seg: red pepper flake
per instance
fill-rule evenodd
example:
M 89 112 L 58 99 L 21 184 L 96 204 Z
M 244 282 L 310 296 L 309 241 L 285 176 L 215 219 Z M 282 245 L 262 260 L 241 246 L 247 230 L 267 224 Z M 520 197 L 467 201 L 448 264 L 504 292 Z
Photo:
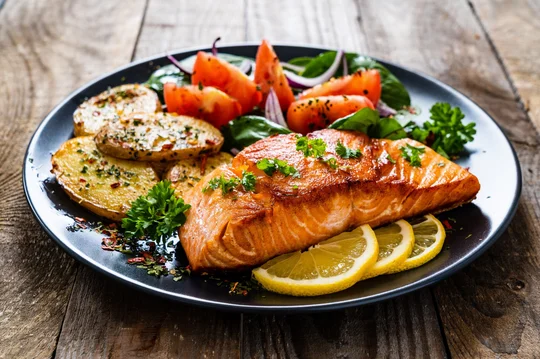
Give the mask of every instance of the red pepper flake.
M 81 223 L 78 223 L 77 226 L 82 229 L 87 229 L 87 226 Z
M 78 222 L 83 223 L 87 222 L 85 221 L 87 220 L 81 217 L 75 217 L 75 220 Z
M 94 158 L 90 158 L 86 161 L 88 161 L 88 163 L 93 164 L 96 160 Z
M 156 262 L 159 264 L 165 264 L 167 261 L 165 257 L 164 256 L 160 256 L 157 260 Z
M 79 182 L 83 182 L 83 183 L 87 181 L 83 178 L 81 178 L 80 177 Z
M 102 242 L 102 249 L 105 250 L 114 251 L 114 247 L 117 243 L 117 240 L 113 238 L 104 238 Z
M 203 155 L 201 158 L 200 173 L 202 177 L 205 174 L 207 161 L 208 157 L 208 155 Z
M 136 258 L 131 258 L 127 260 L 127 262 L 128 264 L 143 263 L 145 262 L 145 258 L 141 257 L 134 257 Z
M 148 243 L 149 249 L 150 252 L 154 252 L 156 248 L 156 246 L 155 242 L 150 242 Z
M 451 225 L 448 220 L 444 219 L 446 220 L 443 220 L 442 222 L 446 229 L 453 229 Z
M 111 223 L 107 226 L 111 229 L 115 229 L 117 228 L 117 224 L 115 223 Z
M 153 260 L 153 256 L 148 252 L 146 252 L 146 251 L 142 253 L 142 254 L 145 259 L 148 259 Z
M 248 291 L 247 290 L 243 290 L 242 293 L 243 296 L 247 296 L 248 295 Z
M 213 140 L 207 139 L 205 140 L 206 144 L 213 145 L 214 145 L 217 143 Z
M 174 144 L 170 143 L 162 145 L 162 150 L 168 150 L 173 148 L 174 146 Z
M 110 187 L 114 189 L 119 187 L 121 185 L 119 184 L 121 183 L 117 182 L 110 185 Z
M 108 164 L 108 162 L 103 160 L 103 161 L 100 162 L 100 164 L 104 166 Z

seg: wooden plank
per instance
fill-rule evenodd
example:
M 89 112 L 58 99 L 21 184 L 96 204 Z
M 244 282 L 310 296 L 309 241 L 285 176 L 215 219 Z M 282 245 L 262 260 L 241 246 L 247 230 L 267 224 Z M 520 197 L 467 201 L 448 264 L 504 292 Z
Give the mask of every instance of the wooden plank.
M 53 353 L 73 283 L 75 262 L 49 240 L 32 216 L 24 198 L 21 181 L 22 162 L 27 143 L 39 122 L 51 108 L 70 92 L 90 79 L 123 63 L 129 58 L 143 12 L 144 0 L 133 1 L 128 8 L 120 1 L 110 1 L 105 4 L 86 1 L 56 2 L 35 0 L 31 1 L 8 1 L 0 11 L 0 84 L 2 88 L 0 99 L 0 124 L 2 129 L 0 147 L 0 246 L 3 258 L 0 264 L 0 348 L 0 358 L 47 358 Z M 115 17 L 103 16 L 104 13 L 114 13 Z
M 474 0 L 470 3 L 492 42 L 495 47 L 515 89 L 516 93 L 536 127 L 540 128 L 540 79 L 540 0 Z
M 122 358 L 169 358 L 173 357 L 192 358 L 198 357 L 213 358 L 239 357 L 239 347 L 238 334 L 240 330 L 239 314 L 219 312 L 176 303 L 126 287 L 100 275 L 87 268 L 81 268 L 68 308 L 56 354 L 58 358 L 86 358 L 91 357 Z
M 86 268 L 82 268 L 77 278 L 57 347 L 58 358 L 71 357 L 145 358 L 186 357 L 226 358 L 239 357 L 240 325 L 240 314 L 230 314 L 162 300 L 154 296 L 147 295 L 115 283 Z M 151 0 L 148 5 L 144 23 L 134 53 L 136 58 L 145 57 L 172 49 L 203 44 L 210 46 L 215 37 L 221 36 L 228 42 L 244 40 L 244 28 L 242 16 L 238 17 L 238 13 L 243 14 L 243 1 L 230 2 L 228 7 L 216 6 L 214 1 L 192 1 L 173 2 L 162 0 Z M 222 21 L 225 17 L 232 21 Z
M 538 134 L 517 103 L 511 88 L 478 23 L 466 2 L 443 2 L 418 0 L 412 3 L 403 4 L 399 1 L 379 3 L 376 7 L 371 1 L 361 2 L 362 19 L 367 36 L 370 53 L 397 61 L 433 75 L 449 83 L 464 92 L 485 107 L 506 130 L 515 141 L 525 177 L 524 188 L 518 213 L 510 228 L 491 250 L 464 271 L 434 288 L 451 356 L 467 358 L 521 355 L 530 358 L 538 349 L 540 328 L 538 319 L 540 311 L 537 277 L 539 265 L 536 259 L 540 251 L 540 245 L 537 240 L 540 230 L 539 181 Z
M 430 291 L 426 289 L 412 294 L 378 304 L 339 311 L 317 314 L 280 316 L 245 315 L 244 328 L 244 357 L 249 358 L 275 357 L 298 358 L 313 358 L 329 355 L 338 358 L 375 358 L 384 357 L 407 358 L 445 358 L 445 352 Z
M 437 321 L 434 304 L 428 290 L 424 290 L 409 296 L 382 303 L 339 312 L 298 316 L 278 316 L 244 315 L 244 330 L 243 349 L 246 357 L 315 357 L 324 353 L 342 357 L 445 357 L 444 345 Z M 367 34 L 358 22 L 358 5 L 350 1 L 331 2 L 327 1 L 309 1 L 295 2 L 281 1 L 271 2 L 249 1 L 247 9 L 247 40 L 259 41 L 262 37 L 277 41 L 281 41 L 316 44 L 332 47 L 340 47 L 361 52 L 367 52 Z M 280 21 L 282 14 L 286 14 L 286 20 Z

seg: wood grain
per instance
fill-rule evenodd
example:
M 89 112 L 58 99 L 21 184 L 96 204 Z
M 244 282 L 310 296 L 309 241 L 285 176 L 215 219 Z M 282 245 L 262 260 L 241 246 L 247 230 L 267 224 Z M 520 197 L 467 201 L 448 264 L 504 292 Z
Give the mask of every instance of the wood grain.
M 525 358 L 538 353 L 539 334 L 540 292 L 537 288 L 538 258 L 540 246 L 537 240 L 540 231 L 538 185 L 539 160 L 538 155 L 538 133 L 516 101 L 510 85 L 481 28 L 466 2 L 452 2 L 420 1 L 404 3 L 398 1 L 381 3 L 376 6 L 370 1 L 360 2 L 363 25 L 366 31 L 370 53 L 397 61 L 429 73 L 461 90 L 486 109 L 504 128 L 516 144 L 525 177 L 524 189 L 518 212 L 510 228 L 491 250 L 464 271 L 434 288 L 451 356 L 467 358 L 472 357 L 490 357 L 521 354 Z
M 0 147 L 0 248 L 3 258 L 0 264 L 0 286 L 0 358 L 47 358 L 53 353 L 73 283 L 75 263 L 46 236 L 32 216 L 24 197 L 21 181 L 23 156 L 28 142 L 38 123 L 54 105 L 64 98 L 68 93 L 92 78 L 117 66 L 129 59 L 130 51 L 124 56 L 126 45 L 135 41 L 142 16 L 144 1 L 134 1 L 130 7 L 123 7 L 118 0 L 98 5 L 96 1 L 66 1 L 50 6 L 50 1 L 8 1 L 0 11 L 0 82 L 2 93 L 0 97 L 1 128 Z M 114 18 L 102 16 L 103 12 L 115 13 Z
M 339 311 L 318 314 L 281 316 L 245 315 L 244 328 L 244 356 L 248 358 L 277 357 L 284 358 L 314 358 L 330 355 L 337 358 L 445 358 L 446 354 L 435 312 L 430 291 L 426 289 L 396 299 L 377 304 Z
M 240 328 L 239 315 L 232 313 L 227 314 L 171 302 L 127 287 L 102 276 L 87 268 L 81 268 L 66 315 L 56 354 L 57 358 L 193 358 L 197 357 L 214 358 L 239 357 L 239 338 Z
M 228 358 L 240 356 L 240 314 L 230 314 L 162 300 L 130 289 L 117 283 L 113 283 L 87 268 L 80 268 L 66 314 L 56 353 L 58 358 L 99 357 L 118 358 L 172 358 L 183 357 Z M 237 11 L 243 14 L 241 1 L 232 2 L 226 7 L 215 6 L 215 1 L 192 1 L 173 2 L 161 0 L 151 0 L 148 4 L 145 18 L 137 45 L 132 44 L 128 51 L 135 53 L 135 59 L 177 48 L 198 44 L 211 44 L 215 37 L 226 34 L 229 42 L 243 40 L 244 30 L 242 16 L 237 19 Z M 234 20 L 224 22 L 224 18 Z
M 474 0 L 470 2 L 473 10 L 483 25 L 488 37 L 493 43 L 515 89 L 525 109 L 528 113 L 536 127 L 540 129 L 540 34 L 540 0 Z

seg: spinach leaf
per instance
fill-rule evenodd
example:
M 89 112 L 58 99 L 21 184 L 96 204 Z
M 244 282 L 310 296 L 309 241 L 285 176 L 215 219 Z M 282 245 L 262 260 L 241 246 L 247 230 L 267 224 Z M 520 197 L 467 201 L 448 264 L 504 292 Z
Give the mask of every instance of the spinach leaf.
M 225 139 L 223 150 L 229 150 L 232 148 L 236 148 L 240 150 L 256 142 L 261 139 L 277 134 L 288 134 L 293 132 L 288 129 L 268 120 L 261 116 L 247 116 L 239 117 L 231 121 L 221 129 Z
M 191 80 L 190 76 L 183 73 L 176 67 L 173 65 L 168 65 L 160 68 L 151 74 L 150 78 L 144 83 L 157 93 L 161 101 L 164 102 L 163 95 L 163 87 L 165 83 L 169 82 L 173 82 L 177 84 L 177 86 L 182 86 L 191 84 Z
M 365 133 L 369 135 L 372 127 L 378 124 L 379 120 L 379 115 L 378 111 L 366 107 L 354 113 L 344 117 L 337 120 L 328 127 L 332 129 L 348 130 L 352 130 L 359 131 Z
M 347 61 L 350 73 L 363 69 L 374 69 L 378 70 L 381 76 L 381 82 L 382 90 L 381 99 L 389 106 L 395 109 L 399 109 L 410 105 L 410 97 L 408 92 L 402 83 L 384 66 L 371 58 L 354 53 L 346 53 Z M 329 51 L 312 58 L 308 63 L 307 58 L 303 57 L 290 60 L 289 63 L 297 65 L 305 66 L 305 70 L 300 75 L 310 78 L 318 76 L 325 72 L 332 64 L 336 55 L 336 51 Z M 342 76 L 342 68 L 340 67 L 334 76 Z
M 378 111 L 368 108 L 364 108 L 352 114 L 339 119 L 330 125 L 328 128 L 344 130 L 353 130 L 362 132 L 373 138 L 386 138 L 394 140 L 407 137 L 407 134 L 399 122 L 392 118 L 380 118 Z

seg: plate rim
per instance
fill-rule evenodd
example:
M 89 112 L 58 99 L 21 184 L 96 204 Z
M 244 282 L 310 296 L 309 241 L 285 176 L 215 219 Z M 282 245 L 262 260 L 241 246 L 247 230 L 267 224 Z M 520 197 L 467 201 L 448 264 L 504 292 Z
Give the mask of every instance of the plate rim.
M 336 310 L 384 301 L 399 296 L 424 288 L 449 277 L 470 264 L 496 242 L 508 227 L 517 210 L 522 190 L 522 176 L 521 165 L 514 146 L 502 128 L 485 109 L 467 95 L 428 74 L 388 61 L 364 54 L 386 65 L 387 64 L 424 78 L 443 88 L 453 94 L 466 99 L 476 106 L 498 129 L 512 152 L 512 157 L 516 166 L 516 187 L 510 209 L 503 218 L 499 227 L 490 238 L 486 239 L 477 247 L 459 259 L 441 273 L 436 273 L 390 291 L 354 299 L 313 304 L 281 305 L 263 305 L 230 303 L 189 296 L 179 293 L 173 293 L 138 281 L 113 270 L 83 255 L 75 248 L 66 243 L 54 234 L 38 213 L 30 196 L 28 186 L 29 177 L 27 171 L 30 151 L 52 117 L 75 96 L 103 79 L 132 67 L 162 58 L 167 54 L 178 55 L 199 50 L 204 51 L 210 48 L 202 46 L 192 46 L 160 53 L 131 62 L 95 78 L 71 92 L 42 119 L 30 139 L 24 155 L 22 176 L 23 188 L 26 200 L 34 217 L 50 238 L 73 258 L 101 274 L 139 290 L 171 300 L 204 307 L 228 311 L 256 313 L 280 313 L 301 312 L 306 313 Z M 284 42 L 277 42 L 272 45 L 279 47 L 304 48 L 322 51 L 336 51 L 336 49 L 321 45 L 296 44 Z M 225 43 L 219 47 L 225 49 L 230 47 L 259 46 L 258 41 Z

